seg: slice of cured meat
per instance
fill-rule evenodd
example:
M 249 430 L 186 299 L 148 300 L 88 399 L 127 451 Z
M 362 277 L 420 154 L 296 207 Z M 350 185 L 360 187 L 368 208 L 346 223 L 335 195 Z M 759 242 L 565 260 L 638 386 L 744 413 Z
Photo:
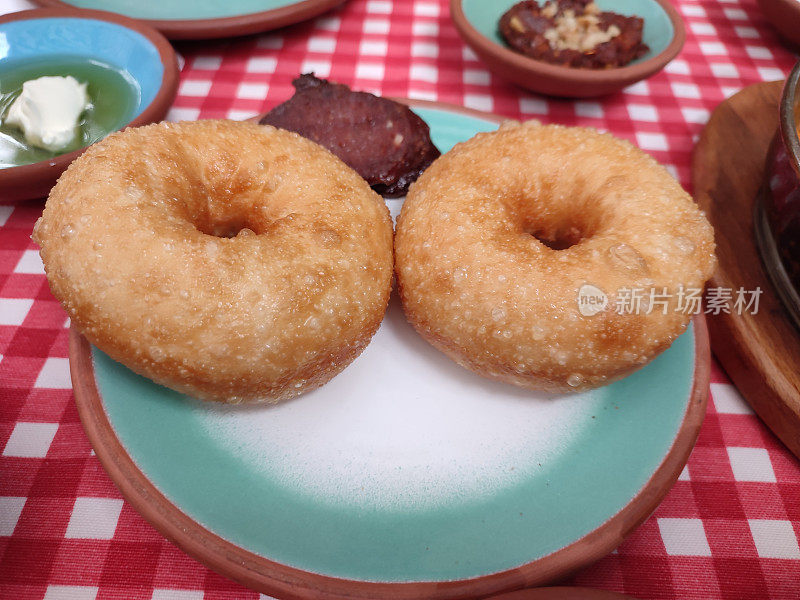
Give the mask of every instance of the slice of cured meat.
M 303 74 L 292 82 L 296 90 L 293 97 L 271 110 L 259 122 L 295 132 L 327 148 L 360 174 L 376 192 L 389 197 L 406 195 L 409 187 L 440 153 L 431 141 L 428 125 L 405 105 L 364 92 L 353 91 L 343 84 L 332 83 L 309 74 Z

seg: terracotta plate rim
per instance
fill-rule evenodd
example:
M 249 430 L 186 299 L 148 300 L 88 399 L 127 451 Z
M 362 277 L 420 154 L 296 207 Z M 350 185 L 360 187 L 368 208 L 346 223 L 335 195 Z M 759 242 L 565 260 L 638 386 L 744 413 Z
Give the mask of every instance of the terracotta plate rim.
M 82 424 L 99 460 L 125 499 L 163 535 L 188 554 L 214 570 L 248 587 L 277 597 L 310 600 L 337 600 L 375 598 L 418 600 L 422 598 L 447 599 L 484 597 L 520 588 L 546 584 L 598 560 L 615 548 L 652 513 L 677 479 L 694 446 L 705 414 L 711 371 L 709 339 L 704 314 L 693 317 L 695 359 L 692 386 L 686 411 L 672 445 L 651 477 L 634 497 L 613 516 L 597 528 L 564 548 L 521 566 L 496 573 L 464 580 L 385 583 L 351 580 L 313 573 L 278 563 L 239 547 L 202 527 L 166 498 L 147 478 L 124 449 L 107 417 L 96 385 L 90 344 L 74 326 L 70 330 L 69 347 L 70 369 L 76 403 Z M 467 108 L 429 101 L 403 100 L 410 105 L 449 111 L 502 123 L 503 118 Z
M 611 591 L 594 589 L 582 587 L 559 587 L 550 587 L 520 590 L 513 592 L 487 598 L 486 600 L 637 600 L 631 596 Z
M 239 36 L 277 29 L 315 17 L 345 2 L 347 0 L 301 0 L 288 5 L 269 10 L 227 17 L 200 19 L 136 19 L 154 28 L 170 39 L 208 39 Z M 40 5 L 51 7 L 75 7 L 71 4 L 60 0 L 32 0 Z

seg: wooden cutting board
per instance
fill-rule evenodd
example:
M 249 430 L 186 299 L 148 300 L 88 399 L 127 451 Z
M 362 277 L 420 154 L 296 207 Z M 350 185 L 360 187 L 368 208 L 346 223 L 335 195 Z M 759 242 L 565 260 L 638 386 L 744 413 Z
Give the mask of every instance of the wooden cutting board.
M 758 313 L 707 315 L 713 351 L 738 389 L 761 418 L 795 455 L 800 457 L 800 333 L 789 319 L 762 265 L 754 237 L 753 221 L 754 203 L 761 184 L 768 146 L 778 126 L 778 109 L 783 81 L 752 85 L 722 103 L 713 113 L 695 148 L 692 163 L 692 177 L 695 199 L 704 210 L 715 229 L 719 267 L 707 286 L 750 290 L 760 287 L 762 291 Z

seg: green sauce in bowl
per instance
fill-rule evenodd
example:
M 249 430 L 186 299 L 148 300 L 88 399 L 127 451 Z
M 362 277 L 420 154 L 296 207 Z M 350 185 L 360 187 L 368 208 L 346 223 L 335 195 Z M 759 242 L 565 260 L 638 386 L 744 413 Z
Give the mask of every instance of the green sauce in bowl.
M 131 120 L 139 101 L 140 90 L 138 84 L 129 74 L 102 62 L 59 56 L 50 56 L 34 60 L 8 61 L 0 67 L 0 160 L 0 168 L 5 168 L 36 163 L 85 147 L 101 139 Z M 45 76 L 69 76 L 87 85 L 87 90 L 92 106 L 81 115 L 76 136 L 71 143 L 61 150 L 55 152 L 30 145 L 19 128 L 4 124 L 8 109 L 21 92 L 23 82 Z

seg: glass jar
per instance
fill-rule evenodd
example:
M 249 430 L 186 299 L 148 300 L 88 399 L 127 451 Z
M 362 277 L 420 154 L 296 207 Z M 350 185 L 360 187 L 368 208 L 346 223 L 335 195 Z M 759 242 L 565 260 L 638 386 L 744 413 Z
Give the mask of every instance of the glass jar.
M 793 68 L 784 86 L 779 115 L 779 127 L 771 143 L 766 161 L 763 185 L 755 206 L 754 222 L 756 240 L 765 269 L 780 298 L 796 325 L 800 327 L 800 235 L 800 139 L 798 135 L 798 119 L 800 104 L 800 61 Z

